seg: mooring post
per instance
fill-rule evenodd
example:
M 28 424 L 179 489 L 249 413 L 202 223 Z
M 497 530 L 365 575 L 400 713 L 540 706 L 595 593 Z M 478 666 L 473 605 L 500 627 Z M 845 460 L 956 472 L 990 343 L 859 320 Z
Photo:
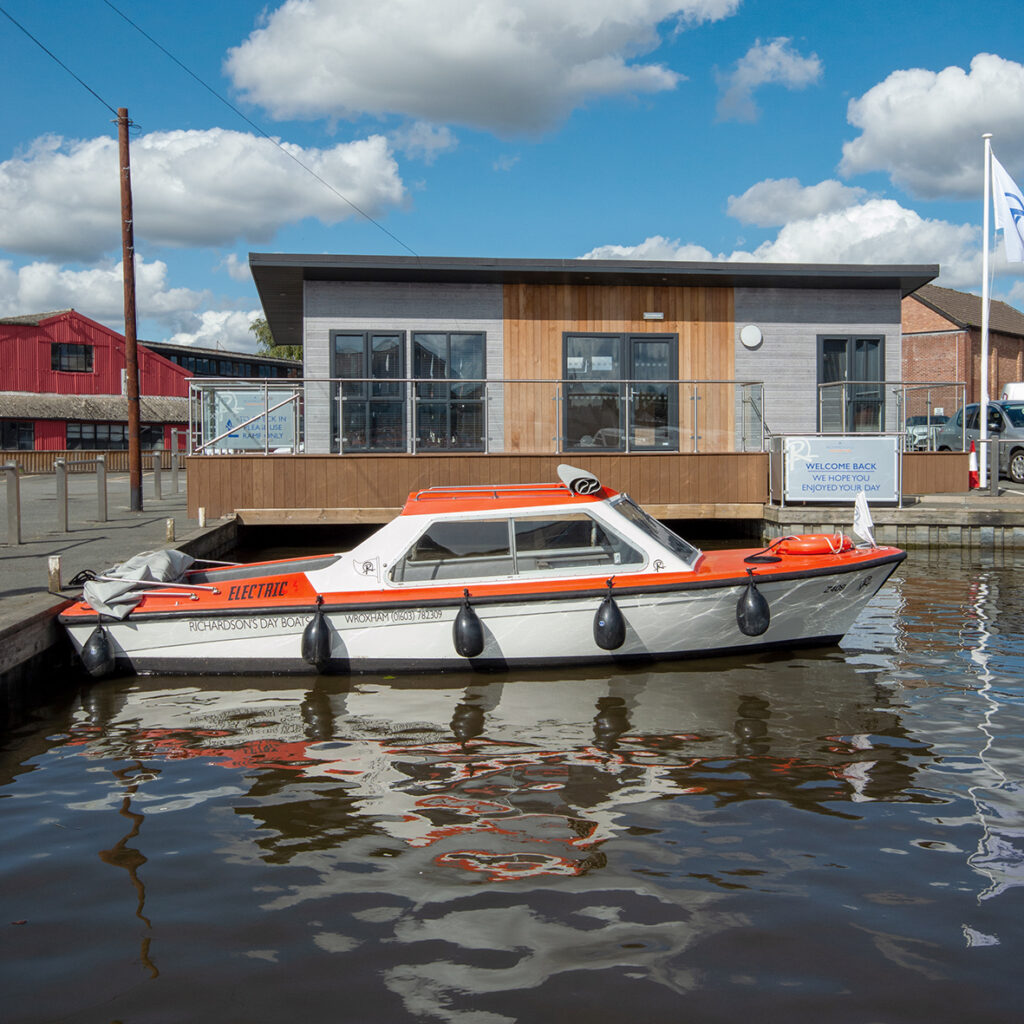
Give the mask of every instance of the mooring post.
M 61 556 L 57 555 L 52 555 L 48 557 L 48 589 L 52 592 L 60 592 L 62 589 L 61 562 Z
M 154 495 L 156 499 L 162 499 L 162 450 L 156 450 L 153 454 L 153 481 Z
M 18 545 L 22 544 L 20 503 L 20 487 L 19 468 L 17 462 L 9 461 L 3 466 L 6 477 L 7 517 L 7 544 L 12 545 Z
M 105 456 L 99 455 L 96 460 L 97 500 L 97 518 L 99 522 L 106 522 L 108 518 L 107 489 L 107 477 Z
M 989 470 L 989 495 L 993 497 L 998 497 L 999 491 L 1000 438 L 997 436 L 991 438 L 988 443 L 989 453 L 989 460 L 988 464 Z
M 65 533 L 69 532 L 68 521 L 68 492 L 67 467 L 64 459 L 58 459 L 53 462 L 56 481 L 56 532 Z
M 179 479 L 178 475 L 180 458 L 178 437 L 179 433 L 177 428 L 171 428 L 170 432 L 171 444 L 171 458 L 170 463 L 173 492 L 177 495 L 179 487 Z
M 165 539 L 167 543 L 173 543 L 175 540 L 175 518 L 169 518 L 165 520 Z

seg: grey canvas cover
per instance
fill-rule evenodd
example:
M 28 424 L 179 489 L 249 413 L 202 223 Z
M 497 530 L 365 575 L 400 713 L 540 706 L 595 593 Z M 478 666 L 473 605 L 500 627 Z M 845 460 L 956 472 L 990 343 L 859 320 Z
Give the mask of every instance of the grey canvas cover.
M 139 602 L 147 591 L 154 588 L 139 585 L 143 582 L 161 582 L 172 583 L 180 580 L 195 560 L 191 556 L 174 549 L 163 549 L 158 551 L 142 552 L 102 573 L 107 579 L 97 579 L 86 582 L 83 588 L 83 599 L 99 614 L 123 620 Z

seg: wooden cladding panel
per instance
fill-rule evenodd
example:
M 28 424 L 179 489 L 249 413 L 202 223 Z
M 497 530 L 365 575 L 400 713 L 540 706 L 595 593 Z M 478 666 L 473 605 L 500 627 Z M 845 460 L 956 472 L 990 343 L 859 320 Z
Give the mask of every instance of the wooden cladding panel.
M 192 457 L 187 460 L 189 516 L 196 517 L 201 506 L 212 519 L 240 509 L 373 509 L 401 507 L 411 491 L 428 486 L 555 482 L 560 457 L 502 455 L 278 456 L 241 455 Z M 574 464 L 591 471 L 615 490 L 626 491 L 643 504 L 668 505 L 764 503 L 767 499 L 767 454 L 758 453 L 696 455 L 618 455 L 574 457 Z
M 195 518 L 201 506 L 212 519 L 240 509 L 384 509 L 401 507 L 410 491 L 425 487 L 449 485 L 554 482 L 557 478 L 558 456 L 493 455 L 283 456 L 202 456 L 187 459 L 189 516 Z M 590 471 L 616 490 L 625 491 L 646 506 L 743 505 L 767 503 L 767 454 L 758 453 L 713 453 L 690 455 L 634 455 L 569 456 L 575 464 Z M 904 494 L 965 493 L 968 457 L 962 453 L 907 453 L 903 462 Z
M 960 493 L 968 490 L 969 455 L 961 452 L 930 452 L 926 453 L 905 453 L 903 457 L 902 470 L 902 493 L 915 495 L 924 494 Z
M 733 296 L 731 288 L 515 284 L 504 286 L 504 375 L 508 380 L 557 379 L 562 377 L 563 333 L 674 334 L 678 336 L 678 378 L 686 380 L 732 380 L 735 374 Z M 505 402 L 505 442 L 508 452 L 536 452 L 548 450 L 559 431 L 556 406 L 550 385 L 507 384 Z M 733 446 L 735 410 L 732 389 L 714 389 L 715 398 L 705 397 L 700 412 L 701 449 L 730 450 Z M 679 387 L 679 424 L 683 449 L 692 446 L 691 388 Z M 644 311 L 662 312 L 664 320 L 644 321 Z

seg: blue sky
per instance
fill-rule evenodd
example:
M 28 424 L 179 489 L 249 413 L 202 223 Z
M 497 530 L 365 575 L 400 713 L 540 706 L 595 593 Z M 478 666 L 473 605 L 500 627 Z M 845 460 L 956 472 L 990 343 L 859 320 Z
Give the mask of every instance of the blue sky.
M 260 307 L 247 268 L 248 251 L 561 258 L 584 257 L 941 264 L 940 284 L 980 292 L 983 132 L 992 132 L 995 155 L 1019 184 L 1024 183 L 1024 25 L 1018 0 L 830 3 L 795 0 L 272 0 L 267 4 L 181 0 L 0 0 L 0 59 L 7 70 L 0 124 L 0 316 L 72 307 L 122 329 L 115 108 L 126 106 L 134 123 L 132 154 L 140 337 L 232 349 L 252 347 L 248 324 Z M 995 248 L 993 294 L 1024 308 L 1024 265 L 1007 263 Z M 13 18 L 101 97 L 89 93 L 9 19 Z M 190 76 L 118 14 L 120 10 L 206 85 Z M 375 224 L 355 214 L 338 193 L 372 215 Z M 296 160 L 258 134 L 253 124 L 279 141 Z

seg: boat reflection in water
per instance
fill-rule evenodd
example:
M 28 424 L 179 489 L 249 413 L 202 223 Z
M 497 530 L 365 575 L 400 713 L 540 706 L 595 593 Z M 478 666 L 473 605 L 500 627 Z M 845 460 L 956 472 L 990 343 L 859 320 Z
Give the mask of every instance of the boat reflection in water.
M 91 756 L 109 756 L 108 740 L 123 748 L 122 756 L 140 760 L 200 758 L 228 769 L 258 769 L 243 809 L 264 827 L 258 842 L 265 853 L 289 861 L 306 849 L 336 848 L 347 859 L 345 840 L 368 833 L 400 843 L 395 851 L 423 850 L 419 869 L 453 868 L 500 881 L 544 874 L 580 874 L 606 863 L 603 846 L 623 829 L 623 816 L 648 801 L 700 794 L 717 804 L 767 798 L 826 814 L 843 815 L 842 802 L 892 798 L 910 783 L 915 744 L 888 742 L 900 729 L 899 720 L 840 658 L 792 659 L 794 678 L 784 686 L 757 690 L 757 668 L 718 669 L 703 687 L 693 685 L 703 670 L 641 671 L 601 678 L 497 680 L 465 688 L 408 678 L 319 685 L 311 690 L 185 688 L 159 691 L 158 716 L 149 724 L 147 686 L 116 694 L 97 687 L 93 697 L 106 739 L 90 731 L 82 738 Z M 308 813 L 296 813 L 296 797 L 309 802 Z M 877 750 L 871 737 L 888 737 Z
M 690 991 L 695 981 L 681 953 L 700 939 L 747 923 L 722 899 L 749 886 L 777 885 L 792 869 L 795 851 L 765 853 L 761 826 L 743 836 L 709 838 L 705 822 L 721 830 L 722 808 L 757 800 L 838 821 L 857 817 L 856 802 L 926 799 L 910 793 L 916 763 L 929 752 L 907 736 L 874 672 L 855 671 L 837 654 L 656 671 L 630 671 L 606 677 L 496 679 L 467 687 L 419 679 L 320 680 L 312 690 L 293 689 L 279 680 L 218 681 L 219 689 L 139 679 L 95 685 L 70 739 L 87 757 L 146 767 L 132 778 L 133 814 L 180 813 L 195 821 L 199 805 L 229 806 L 255 826 L 216 845 L 217 858 L 261 873 L 254 930 L 282 913 L 316 919 L 311 940 L 322 951 L 346 954 L 376 938 L 374 970 L 411 1013 L 459 1019 L 443 1009 L 455 994 L 530 990 L 565 971 L 628 970 L 672 992 Z M 440 941 L 447 944 L 443 958 L 401 951 Z M 500 967 L 481 964 L 481 949 L 512 958 Z M 124 794 L 113 779 L 110 807 Z M 359 908 L 339 915 L 336 900 Z M 133 834 L 145 850 L 145 825 Z

